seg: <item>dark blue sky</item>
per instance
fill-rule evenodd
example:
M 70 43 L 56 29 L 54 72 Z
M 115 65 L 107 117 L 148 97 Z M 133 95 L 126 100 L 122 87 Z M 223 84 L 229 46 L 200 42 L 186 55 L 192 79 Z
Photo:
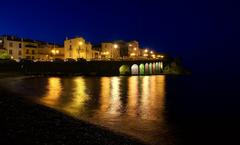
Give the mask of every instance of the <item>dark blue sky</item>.
M 128 40 L 139 40 L 141 45 L 145 47 L 155 48 L 157 50 L 172 53 L 170 54 L 181 56 L 187 65 L 203 67 L 207 65 L 212 65 L 216 64 L 216 68 L 226 67 L 228 64 L 222 60 L 235 61 L 236 53 L 232 53 L 235 49 L 239 49 L 239 13 L 237 5 L 230 0 L 220 0 L 216 1 L 204 0 L 181 0 L 183 1 L 171 0 L 164 1 L 156 0 L 114 0 L 110 1 L 102 0 L 39 0 L 32 1 L 28 0 L 16 1 L 5 1 L 1 2 L 0 13 L 0 33 L 13 35 L 47 41 L 62 43 L 66 37 L 77 36 L 82 36 L 91 42 L 96 43 L 104 41 L 119 39 Z

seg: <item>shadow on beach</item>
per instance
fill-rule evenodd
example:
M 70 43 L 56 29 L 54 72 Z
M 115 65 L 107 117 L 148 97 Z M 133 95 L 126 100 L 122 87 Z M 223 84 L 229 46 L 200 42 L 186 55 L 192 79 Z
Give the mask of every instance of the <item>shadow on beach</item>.
M 73 145 L 79 144 L 84 145 L 89 144 L 122 145 L 127 145 L 144 144 L 130 137 L 129 137 L 122 134 L 118 134 L 108 130 L 71 117 L 51 109 L 34 103 L 19 96 L 15 94 L 10 93 L 0 88 L 0 103 L 1 125 L 0 134 L 1 142 L 4 143 L 13 145 L 14 144 L 37 144 L 41 145 L 58 144 L 75 144 Z

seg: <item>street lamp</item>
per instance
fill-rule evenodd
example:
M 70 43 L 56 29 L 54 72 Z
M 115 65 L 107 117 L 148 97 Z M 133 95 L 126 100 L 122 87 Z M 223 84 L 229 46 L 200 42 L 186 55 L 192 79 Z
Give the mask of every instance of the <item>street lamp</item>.
M 118 47 L 118 45 L 116 44 L 114 44 L 114 48 L 117 49 Z
M 55 59 L 55 55 L 58 55 L 59 54 L 59 50 L 56 50 L 54 47 L 51 51 L 52 54 L 54 59 Z

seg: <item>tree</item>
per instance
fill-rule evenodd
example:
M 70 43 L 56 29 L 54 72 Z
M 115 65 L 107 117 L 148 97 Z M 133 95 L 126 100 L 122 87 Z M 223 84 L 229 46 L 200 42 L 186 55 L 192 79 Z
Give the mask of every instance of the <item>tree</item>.
M 10 59 L 10 57 L 6 51 L 2 50 L 0 50 L 0 59 Z

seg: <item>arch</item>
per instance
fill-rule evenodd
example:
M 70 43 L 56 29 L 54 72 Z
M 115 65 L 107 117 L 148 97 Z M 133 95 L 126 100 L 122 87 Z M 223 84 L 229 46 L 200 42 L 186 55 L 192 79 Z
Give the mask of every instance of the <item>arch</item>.
M 125 65 L 122 65 L 119 69 L 120 76 L 121 75 L 129 75 L 130 74 L 130 70 L 129 66 Z
M 139 71 L 140 75 L 144 75 L 145 73 L 145 69 L 144 64 L 140 64 L 139 67 Z
M 152 73 L 155 74 L 156 74 L 156 63 L 154 61 L 152 68 Z
M 147 62 L 145 65 L 145 74 L 148 74 L 149 72 L 149 66 Z
M 160 63 L 156 62 L 156 74 L 159 74 L 159 64 Z
M 137 64 L 133 64 L 131 67 L 131 74 L 134 75 L 138 75 L 139 73 L 138 65 Z
M 160 64 L 160 72 L 164 71 L 163 70 L 163 62 L 159 62 Z
M 161 72 L 161 62 L 158 62 L 159 65 L 158 70 L 160 74 Z
M 149 63 L 149 74 L 152 74 L 152 63 Z

